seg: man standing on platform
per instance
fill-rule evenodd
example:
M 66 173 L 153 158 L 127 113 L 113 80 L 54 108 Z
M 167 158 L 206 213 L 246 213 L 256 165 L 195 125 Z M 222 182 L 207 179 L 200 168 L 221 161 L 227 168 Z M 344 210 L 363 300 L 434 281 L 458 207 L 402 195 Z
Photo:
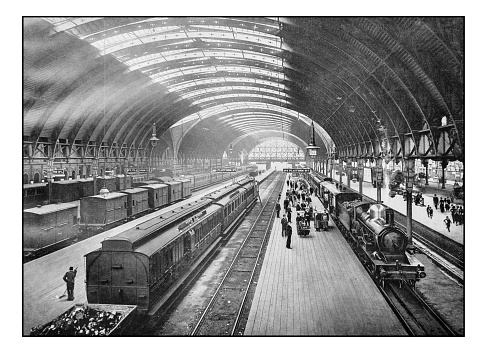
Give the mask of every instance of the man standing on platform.
M 291 242 L 292 230 L 291 221 L 289 221 L 286 228 L 287 241 L 286 242 L 286 248 L 291 249 Z
M 438 198 L 436 194 L 434 194 L 433 199 L 434 205 L 436 210 L 437 208 L 438 210 L 438 202 L 439 202 Z
M 291 207 L 288 207 L 287 210 L 287 214 L 288 222 L 292 222 L 291 221 L 292 210 Z
M 282 233 L 282 237 L 284 237 L 288 234 L 286 233 L 288 221 L 285 214 L 284 213 L 281 219 Z
M 275 207 L 276 209 L 277 216 L 279 219 L 280 215 L 281 206 L 279 202 L 277 202 Z
M 74 289 L 75 279 L 77 272 L 77 267 L 74 271 L 73 268 L 74 267 L 70 267 L 68 273 L 67 271 L 63 278 L 67 285 L 68 301 L 73 301 L 74 299 Z

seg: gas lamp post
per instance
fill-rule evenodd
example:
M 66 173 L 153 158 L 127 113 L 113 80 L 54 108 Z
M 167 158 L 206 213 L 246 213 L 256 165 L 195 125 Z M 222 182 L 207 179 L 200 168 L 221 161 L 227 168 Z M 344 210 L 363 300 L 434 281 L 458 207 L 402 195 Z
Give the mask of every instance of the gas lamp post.
M 315 141 L 315 135 L 314 124 L 312 121 L 311 128 L 311 132 L 309 140 L 308 145 L 306 148 L 308 152 L 309 157 L 313 160 L 316 158 L 318 149 L 320 149 L 320 147 L 316 146 Z
M 152 136 L 149 141 L 150 141 L 151 146 L 151 150 L 149 158 L 149 165 L 147 171 L 147 180 L 149 180 L 149 175 L 152 164 L 152 155 L 154 147 L 156 146 L 159 140 L 156 136 L 156 129 L 155 122 L 152 127 Z

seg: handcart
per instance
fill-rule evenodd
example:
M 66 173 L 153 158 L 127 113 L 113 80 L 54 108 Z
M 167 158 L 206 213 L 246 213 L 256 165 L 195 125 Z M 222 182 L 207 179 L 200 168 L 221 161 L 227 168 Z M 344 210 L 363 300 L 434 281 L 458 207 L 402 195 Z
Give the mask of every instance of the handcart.
M 296 222 L 297 224 L 297 232 L 299 236 L 304 236 L 309 235 L 310 231 L 310 227 L 306 222 L 305 216 L 305 212 L 304 211 L 301 211 L 297 212 Z
M 315 230 L 317 230 L 317 231 L 321 229 L 326 230 L 328 230 L 328 221 L 329 217 L 328 213 L 327 213 L 323 211 L 316 211 L 315 213 L 314 222 Z

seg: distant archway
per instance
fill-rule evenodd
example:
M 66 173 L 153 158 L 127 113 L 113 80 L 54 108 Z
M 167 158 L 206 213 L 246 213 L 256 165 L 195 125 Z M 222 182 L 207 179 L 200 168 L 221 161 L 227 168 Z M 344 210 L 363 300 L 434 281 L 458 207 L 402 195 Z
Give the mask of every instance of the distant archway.
M 40 181 L 40 175 L 37 171 L 34 175 L 34 183 L 39 183 Z
M 292 142 L 284 140 L 275 140 L 271 140 L 265 141 L 259 144 L 252 149 L 249 153 L 248 157 L 249 161 L 300 161 L 305 162 L 305 154 L 299 146 Z
M 29 182 L 29 175 L 26 173 L 24 173 L 23 176 L 23 184 L 28 184 Z

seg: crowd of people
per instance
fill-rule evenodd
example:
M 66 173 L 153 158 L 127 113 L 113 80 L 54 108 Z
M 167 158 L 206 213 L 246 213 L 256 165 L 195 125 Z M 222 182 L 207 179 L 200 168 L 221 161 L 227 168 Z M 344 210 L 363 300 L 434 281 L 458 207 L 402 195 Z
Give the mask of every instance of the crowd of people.
M 292 225 L 292 207 L 296 207 L 297 215 L 295 221 L 297 225 L 301 222 L 309 227 L 313 213 L 313 209 L 311 196 L 314 191 L 313 187 L 308 187 L 304 181 L 300 180 L 294 180 L 289 176 L 286 181 L 287 187 L 285 199 L 283 201 L 283 214 L 281 219 L 282 231 L 282 237 L 287 237 L 286 248 L 291 249 Z M 281 194 L 279 194 L 278 201 L 276 204 L 276 214 L 279 219 L 280 217 L 281 206 L 280 202 Z
M 461 205 L 455 205 L 450 198 L 446 197 L 438 197 L 435 193 L 433 197 L 433 202 L 435 209 L 440 211 L 442 213 L 451 213 L 451 220 L 447 214 L 446 218 L 443 220 L 449 233 L 450 231 L 450 227 L 452 223 L 456 225 L 460 225 L 464 224 L 464 218 L 465 214 L 464 209 Z M 427 210 L 428 217 L 433 218 L 433 208 L 428 205 Z

